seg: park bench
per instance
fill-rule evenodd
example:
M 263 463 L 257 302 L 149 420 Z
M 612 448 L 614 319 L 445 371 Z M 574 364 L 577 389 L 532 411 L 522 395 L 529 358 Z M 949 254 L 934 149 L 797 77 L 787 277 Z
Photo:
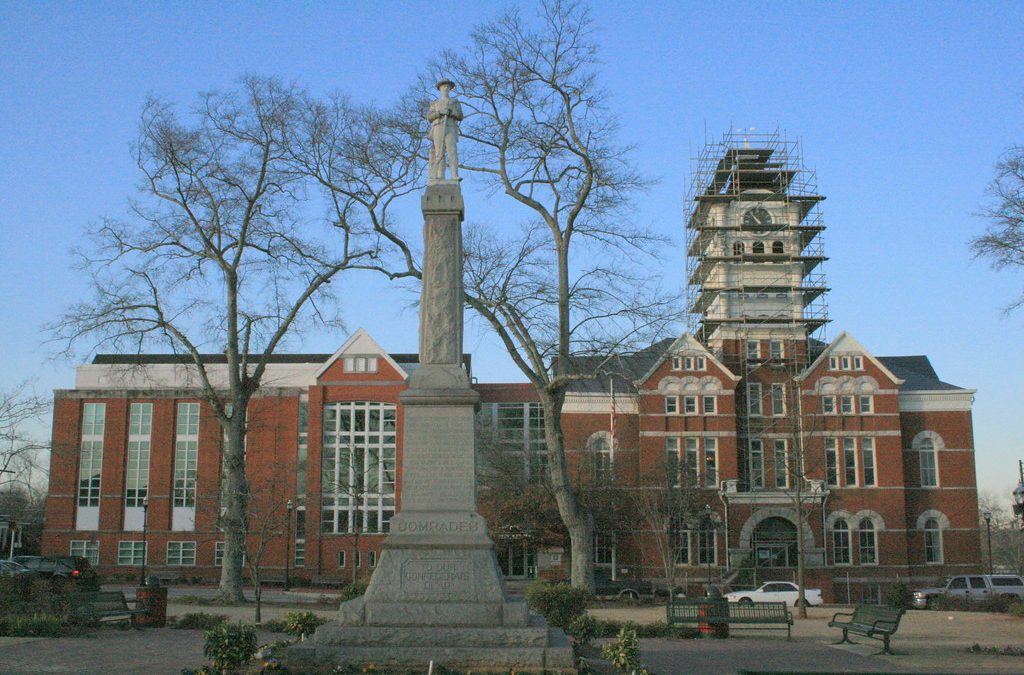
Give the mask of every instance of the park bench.
M 851 633 L 874 639 L 883 641 L 884 647 L 878 654 L 893 654 L 890 650 L 890 638 L 898 628 L 901 617 L 904 613 L 902 609 L 894 609 L 882 606 L 861 604 L 857 606 L 853 612 L 841 612 L 834 615 L 828 626 L 839 628 L 843 631 L 843 639 L 834 644 L 840 644 L 844 642 L 855 644 L 847 635 Z M 849 617 L 842 620 L 838 617 Z
M 792 617 L 784 602 L 765 602 L 731 603 L 720 601 L 696 599 L 674 599 L 667 605 L 667 624 L 701 624 L 714 625 L 718 624 L 737 625 L 767 630 L 784 627 L 787 631 L 787 639 L 791 639 Z
M 92 592 L 75 593 L 70 596 L 71 610 L 73 617 L 79 621 L 89 623 L 108 618 L 122 618 L 134 624 L 134 617 L 147 613 L 147 609 L 132 609 L 128 607 L 128 602 L 121 591 L 97 591 Z
M 319 586 L 339 588 L 345 583 L 341 576 L 333 575 L 312 575 L 310 584 L 314 586 Z

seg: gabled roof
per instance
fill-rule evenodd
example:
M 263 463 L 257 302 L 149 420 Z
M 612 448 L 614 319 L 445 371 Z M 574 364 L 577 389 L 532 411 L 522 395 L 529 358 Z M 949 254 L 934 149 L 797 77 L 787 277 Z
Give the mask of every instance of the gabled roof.
M 877 358 L 873 355 L 860 343 L 847 332 L 843 331 L 828 345 L 808 368 L 802 373 L 796 376 L 796 380 L 803 380 L 821 364 L 827 361 L 828 357 L 834 353 L 857 352 L 865 357 L 898 385 L 903 385 L 903 379 L 896 375 Z
M 409 374 L 407 370 L 402 368 L 364 329 L 359 328 L 338 350 L 325 361 L 320 369 L 314 374 L 318 380 L 328 369 L 334 363 L 345 355 L 376 355 L 383 358 L 387 362 L 405 379 Z
M 926 355 L 915 355 L 913 356 L 898 356 L 878 357 L 878 359 L 888 367 L 890 371 L 902 378 L 903 382 L 900 387 L 900 391 L 931 391 L 956 390 L 967 391 L 964 388 L 941 381 Z
M 610 393 L 612 385 L 616 393 L 636 393 L 635 383 L 642 375 L 661 362 L 667 350 L 674 342 L 674 338 L 666 338 L 656 342 L 651 345 L 632 354 L 605 356 L 574 357 L 571 361 L 575 372 L 589 372 L 598 371 L 606 374 L 595 379 L 576 381 L 567 390 L 574 393 Z
M 699 341 L 692 334 L 684 333 L 668 345 L 657 360 L 653 362 L 648 370 L 634 382 L 638 384 L 647 381 L 668 357 L 668 355 L 686 351 L 698 352 L 703 355 L 734 380 L 738 382 L 740 378 L 734 374 L 723 364 Z M 661 344 L 666 341 L 662 341 L 656 344 Z

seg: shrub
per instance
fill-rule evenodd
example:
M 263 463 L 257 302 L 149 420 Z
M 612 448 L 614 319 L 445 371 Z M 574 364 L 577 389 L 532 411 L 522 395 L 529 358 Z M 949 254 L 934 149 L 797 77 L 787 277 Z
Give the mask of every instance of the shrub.
M 301 637 L 312 634 L 316 628 L 326 622 L 327 620 L 311 612 L 308 611 L 304 612 L 289 612 L 284 615 L 284 628 L 286 633 L 295 637 Z
M 913 598 L 913 592 L 909 586 L 903 582 L 897 582 L 888 588 L 886 592 L 885 599 L 887 605 L 894 609 L 906 610 L 912 606 Z
M 584 613 L 576 617 L 567 628 L 567 632 L 572 636 L 575 648 L 589 646 L 595 637 L 597 637 L 599 628 L 597 620 L 588 614 Z
M 211 660 L 213 667 L 218 670 L 235 669 L 248 662 L 253 656 L 257 647 L 257 641 L 256 632 L 253 626 L 241 624 L 231 624 L 225 622 L 205 632 L 204 637 L 204 655 Z
M 1024 618 L 1024 603 L 1017 599 L 1017 601 L 1010 603 L 1007 609 L 1007 613 L 1017 617 L 1021 617 Z
M 37 614 L 30 616 L 12 616 L 0 617 L 0 636 L 11 637 L 55 637 L 63 635 L 67 632 L 60 617 L 48 614 Z
M 346 601 L 354 599 L 363 595 L 368 587 L 368 582 L 359 579 L 348 584 L 342 589 L 341 596 L 341 601 Z
M 179 629 L 194 629 L 207 630 L 215 628 L 227 622 L 228 616 L 221 614 L 212 614 L 201 612 L 197 613 L 187 613 L 178 618 L 173 627 Z
M 541 581 L 534 581 L 526 588 L 526 596 L 529 607 L 543 616 L 549 625 L 560 627 L 566 629 L 574 619 L 584 613 L 590 596 L 585 589 L 575 588 L 566 583 L 548 584 Z
M 1020 602 L 1013 596 L 988 596 L 979 600 L 961 597 L 942 595 L 930 599 L 930 608 L 946 611 L 989 612 L 1002 613 L 1007 613 L 1015 602 Z
M 635 630 L 623 627 L 614 641 L 605 644 L 602 648 L 602 656 L 611 662 L 612 666 L 619 672 L 630 673 L 637 671 L 640 667 L 639 658 L 639 640 Z
M 272 619 L 270 620 L 262 621 L 259 626 L 263 630 L 274 633 L 286 633 L 285 623 L 283 620 L 277 619 Z

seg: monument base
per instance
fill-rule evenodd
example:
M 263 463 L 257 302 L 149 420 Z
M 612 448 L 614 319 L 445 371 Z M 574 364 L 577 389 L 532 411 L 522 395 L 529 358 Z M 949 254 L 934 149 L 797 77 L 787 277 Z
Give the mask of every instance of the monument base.
M 480 671 L 575 672 L 571 647 L 565 634 L 561 630 L 548 628 L 539 617 L 532 617 L 531 625 L 519 627 L 477 627 L 347 626 L 335 621 L 320 627 L 313 638 L 289 647 L 287 664 L 290 669 L 329 670 L 340 665 L 357 666 L 372 664 L 378 668 L 412 669 L 426 671 L 431 662 L 451 670 Z

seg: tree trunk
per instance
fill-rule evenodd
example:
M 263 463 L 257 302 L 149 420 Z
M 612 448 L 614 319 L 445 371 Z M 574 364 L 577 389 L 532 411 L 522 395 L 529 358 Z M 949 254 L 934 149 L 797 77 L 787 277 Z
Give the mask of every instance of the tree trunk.
M 540 392 L 540 398 L 545 410 L 545 430 L 548 459 L 549 477 L 561 518 L 568 531 L 571 551 L 571 582 L 573 586 L 584 588 L 593 593 L 595 589 L 593 570 L 593 539 L 594 531 L 593 516 L 580 502 L 572 487 L 565 454 L 564 441 L 561 431 L 561 412 L 565 394 L 553 394 L 545 390 Z
M 805 553 L 803 532 L 804 516 L 801 490 L 798 483 L 796 495 L 797 535 L 797 584 L 798 588 L 797 611 L 799 618 L 807 619 L 807 607 L 805 595 Z
M 257 574 L 253 579 L 254 584 L 255 606 L 255 624 L 261 624 L 261 607 L 262 585 Z
M 241 603 L 245 601 L 243 590 L 243 559 L 245 548 L 246 519 L 248 504 L 248 485 L 245 473 L 244 443 L 245 439 L 245 413 L 248 399 L 235 404 L 227 427 L 224 469 L 223 513 L 220 519 L 225 539 L 224 552 L 218 598 L 227 603 Z

